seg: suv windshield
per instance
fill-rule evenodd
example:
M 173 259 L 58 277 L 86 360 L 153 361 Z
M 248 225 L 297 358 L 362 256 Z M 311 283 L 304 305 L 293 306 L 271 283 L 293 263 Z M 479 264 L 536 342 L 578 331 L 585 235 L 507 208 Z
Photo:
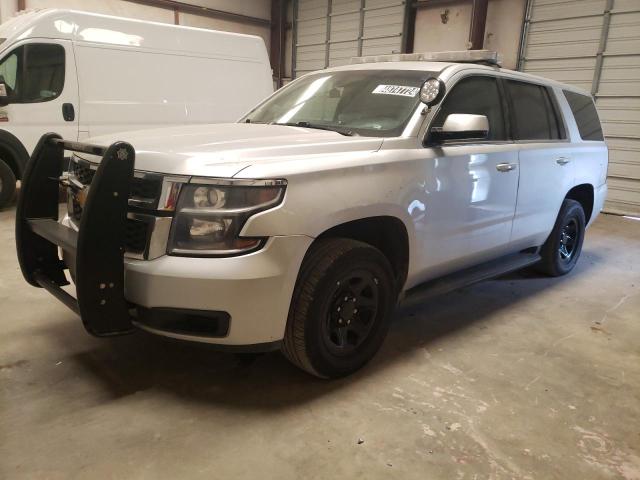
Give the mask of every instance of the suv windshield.
M 345 134 L 357 134 L 367 136 L 397 136 L 401 134 L 419 102 L 419 90 L 425 80 L 434 74 L 430 72 L 419 71 L 367 70 L 354 70 L 352 71 L 322 72 L 305 76 L 282 89 L 252 111 L 240 121 L 246 122 L 291 125 L 332 130 Z

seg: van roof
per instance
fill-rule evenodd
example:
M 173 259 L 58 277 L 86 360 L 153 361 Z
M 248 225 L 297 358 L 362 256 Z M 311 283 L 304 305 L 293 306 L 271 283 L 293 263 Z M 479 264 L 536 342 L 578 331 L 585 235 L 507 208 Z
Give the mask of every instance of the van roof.
M 44 9 L 18 14 L 0 26 L 0 38 L 4 47 L 24 38 L 40 38 L 69 40 L 91 44 L 101 44 L 122 47 L 132 47 L 140 50 L 186 52 L 207 56 L 219 56 L 228 58 L 231 51 L 233 57 L 260 60 L 266 59 L 266 47 L 262 38 L 257 36 L 166 24 L 72 10 L 54 9 Z
M 497 67 L 471 63 L 463 63 L 428 61 L 378 61 L 380 62 L 356 63 L 342 66 L 332 67 L 322 71 L 376 70 L 403 70 L 426 71 L 443 76 L 446 76 L 445 80 L 452 77 L 456 73 L 467 70 L 482 71 L 494 73 L 501 73 L 513 78 L 556 87 L 566 90 L 573 91 L 585 95 L 592 96 L 589 92 L 577 87 L 550 79 L 526 73 Z

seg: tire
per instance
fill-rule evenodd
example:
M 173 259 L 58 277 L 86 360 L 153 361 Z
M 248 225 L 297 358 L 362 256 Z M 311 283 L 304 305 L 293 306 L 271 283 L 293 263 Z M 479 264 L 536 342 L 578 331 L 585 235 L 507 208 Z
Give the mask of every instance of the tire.
M 397 299 L 397 291 L 392 270 L 388 260 L 379 250 L 365 243 L 349 239 L 331 238 L 316 241 L 306 255 L 300 270 L 292 298 L 282 350 L 285 356 L 295 365 L 313 375 L 323 378 L 337 378 L 351 374 L 366 364 L 377 352 L 386 336 Z
M 13 200 L 16 189 L 16 178 L 10 167 L 0 159 L 0 208 L 6 207 Z
M 574 200 L 565 199 L 562 204 L 552 232 L 541 249 L 542 260 L 536 266 L 537 270 L 550 276 L 560 276 L 568 274 L 575 266 L 580 256 L 583 244 L 586 224 L 584 211 L 580 203 Z

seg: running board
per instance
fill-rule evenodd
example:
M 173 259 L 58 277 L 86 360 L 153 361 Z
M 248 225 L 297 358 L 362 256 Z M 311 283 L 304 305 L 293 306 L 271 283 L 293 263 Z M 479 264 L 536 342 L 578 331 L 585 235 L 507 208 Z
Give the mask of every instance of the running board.
M 510 255 L 488 262 L 442 277 L 427 282 L 412 288 L 406 292 L 400 303 L 403 307 L 422 303 L 430 299 L 478 282 L 494 278 L 532 265 L 540 261 L 542 257 L 536 253 L 519 253 Z

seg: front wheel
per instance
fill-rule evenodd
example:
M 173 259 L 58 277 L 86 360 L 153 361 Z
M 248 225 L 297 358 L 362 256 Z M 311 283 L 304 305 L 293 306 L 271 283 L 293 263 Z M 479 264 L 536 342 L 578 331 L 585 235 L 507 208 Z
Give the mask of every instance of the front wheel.
M 359 369 L 374 356 L 385 338 L 397 299 L 397 293 L 393 273 L 388 260 L 379 250 L 365 243 L 349 239 L 331 238 L 316 241 L 304 259 L 293 294 L 283 345 L 283 353 L 295 365 L 316 376 L 324 378 L 334 378 L 347 375 Z
M 536 266 L 538 270 L 551 276 L 559 276 L 567 274 L 575 267 L 582 250 L 586 224 L 584 211 L 580 203 L 574 200 L 566 199 L 562 205 L 553 230 L 541 250 L 542 261 Z

